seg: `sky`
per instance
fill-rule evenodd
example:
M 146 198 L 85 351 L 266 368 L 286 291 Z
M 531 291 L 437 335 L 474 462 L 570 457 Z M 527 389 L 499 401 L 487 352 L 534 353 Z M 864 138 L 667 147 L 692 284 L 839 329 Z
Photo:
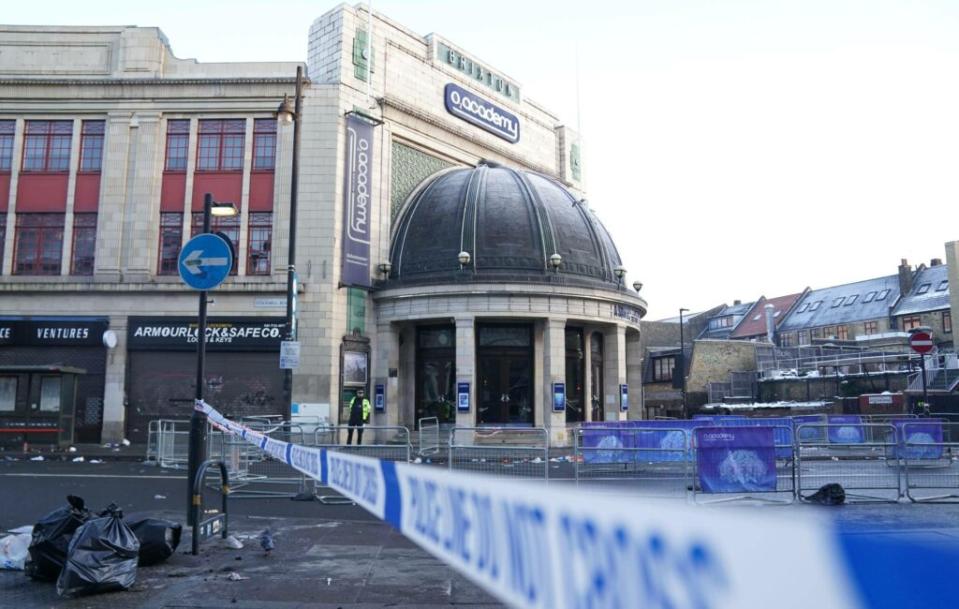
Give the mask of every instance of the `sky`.
M 879 0 L 647 0 L 592 2 L 487 0 L 480 2 L 374 0 L 373 9 L 423 35 L 436 32 L 520 83 L 525 94 L 583 133 L 583 162 L 589 203 L 611 232 L 628 272 L 628 284 L 640 280 L 652 320 L 676 315 L 679 307 L 702 310 L 737 299 L 748 301 L 895 273 L 901 257 L 914 264 L 944 257 L 943 243 L 959 239 L 956 206 L 959 195 L 959 1 Z M 323 1 L 237 1 L 84 2 L 49 0 L 42 3 L 7 3 L 0 20 L 13 24 L 132 25 L 161 27 L 178 57 L 210 61 L 306 60 L 307 33 L 311 21 L 337 4 Z

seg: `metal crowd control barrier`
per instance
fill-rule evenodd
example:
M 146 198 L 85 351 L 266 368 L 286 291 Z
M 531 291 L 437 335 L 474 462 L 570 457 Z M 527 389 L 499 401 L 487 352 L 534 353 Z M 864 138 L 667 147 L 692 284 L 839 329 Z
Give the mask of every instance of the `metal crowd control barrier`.
M 241 470 L 244 474 L 235 480 L 233 496 L 238 499 L 253 498 L 292 497 L 310 491 L 312 482 L 302 473 L 253 446 L 249 445 L 253 449 L 240 453 L 239 458 L 245 463 Z M 243 423 L 252 429 L 275 439 L 302 445 L 312 445 L 313 435 L 305 432 L 301 424 L 263 417 L 248 417 Z
M 627 484 L 631 488 L 653 496 L 685 496 L 692 483 L 689 448 L 690 444 L 688 430 L 679 428 L 632 428 L 592 426 L 575 430 L 573 463 L 574 475 L 577 486 L 581 483 L 601 482 L 608 485 L 614 482 Z
M 799 425 L 796 430 L 796 490 L 800 500 L 807 500 L 810 495 L 827 483 L 838 483 L 845 489 L 847 502 L 896 502 L 901 496 L 901 472 L 896 427 L 891 423 L 850 423 L 808 424 Z
M 341 452 L 376 458 L 383 460 L 406 462 L 410 462 L 412 449 L 410 430 L 404 426 L 381 426 L 367 425 L 353 428 L 353 444 L 346 444 L 351 426 L 345 425 L 340 425 L 317 429 L 314 434 L 312 445 L 319 447 L 337 450 Z M 363 432 L 362 438 L 363 444 L 359 440 L 359 430 Z
M 790 504 L 795 501 L 797 464 L 792 427 L 780 425 L 760 426 L 728 426 L 704 425 L 693 429 L 690 452 L 695 474 L 692 489 L 692 502 L 700 504 L 708 504 L 737 501 L 757 501 L 774 504 Z M 714 449 L 709 446 L 710 434 L 729 437 L 715 438 L 720 442 Z
M 903 466 L 906 496 L 913 502 L 959 502 L 959 423 L 949 422 L 933 419 L 918 419 L 904 422 L 898 425 L 900 432 L 900 456 Z
M 439 422 L 438 417 L 425 417 L 418 420 L 418 455 L 421 457 L 430 457 L 438 454 L 440 450 L 439 435 Z
M 450 432 L 449 445 L 449 470 L 471 471 L 513 477 L 549 479 L 549 439 L 547 430 L 542 428 L 484 427 L 453 427 Z

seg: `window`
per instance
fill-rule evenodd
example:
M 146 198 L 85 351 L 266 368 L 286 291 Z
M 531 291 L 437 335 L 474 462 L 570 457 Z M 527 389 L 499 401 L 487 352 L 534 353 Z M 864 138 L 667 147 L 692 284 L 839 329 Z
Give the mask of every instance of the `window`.
M 237 216 L 211 217 L 211 233 L 221 232 L 229 238 L 233 246 L 234 260 L 230 275 L 237 275 L 238 264 L 236 258 L 239 252 L 239 239 L 240 217 L 238 214 Z M 203 229 L 203 212 L 194 212 L 192 215 L 192 237 L 201 233 Z
M 15 410 L 17 389 L 17 376 L 5 376 L 0 378 L 0 412 L 12 412 Z
M 821 328 L 822 336 L 823 338 L 827 339 L 831 338 L 835 335 L 836 331 L 836 326 L 826 326 Z
M 11 172 L 12 163 L 13 147 L 15 129 L 15 121 L 11 120 L 4 120 L 0 122 L 0 173 Z
M 858 295 L 853 295 L 851 296 L 846 298 L 846 299 L 843 306 L 850 306 L 854 304 L 857 300 L 858 299 Z
M 870 291 L 865 294 L 865 295 L 863 299 L 863 304 L 871 302 L 876 298 L 877 292 L 875 291 Z
M 270 275 L 271 269 L 272 213 L 250 213 L 248 223 L 249 245 L 248 275 Z
M 794 345 L 796 336 L 794 333 L 784 333 L 780 335 L 780 347 L 789 347 Z
M 39 411 L 44 412 L 59 412 L 61 405 L 60 392 L 61 394 L 61 379 L 57 376 L 45 376 L 41 378 Z
M 836 326 L 836 330 L 835 334 L 838 340 L 848 340 L 848 330 L 847 326 L 843 325 Z
M 948 289 L 948 280 L 942 280 L 939 284 L 936 289 L 936 291 L 944 291 Z
M 944 333 L 952 333 L 951 315 L 951 311 L 942 311 L 942 325 Z
M 184 172 L 187 168 L 190 122 L 189 120 L 167 120 L 166 158 L 165 170 L 169 172 Z
M 822 304 L 823 300 L 817 300 L 819 301 L 812 302 L 810 306 L 809 311 L 812 312 L 818 310 Z
M 27 121 L 24 146 L 23 161 L 23 172 L 65 172 L 69 170 L 73 122 L 68 121 Z
M 901 319 L 902 323 L 902 328 L 904 331 L 908 331 L 920 326 L 921 324 L 921 320 L 920 316 L 908 316 Z
M 274 170 L 275 164 L 277 121 L 274 119 L 255 119 L 254 124 L 253 157 L 253 171 L 270 171 Z
M 673 371 L 675 366 L 676 360 L 675 356 L 655 358 L 653 360 L 653 381 L 658 382 L 671 381 L 673 377 Z
M 758 314 L 753 317 L 753 321 L 759 321 L 761 317 L 761 314 Z
M 92 275 L 94 270 L 94 262 L 96 238 L 97 214 L 93 213 L 76 213 L 74 217 L 71 274 L 76 275 Z
M 919 287 L 916 292 L 917 295 L 921 295 L 927 293 L 932 285 L 929 283 L 924 283 L 919 286 Z
M 227 120 L 199 120 L 199 133 L 197 171 L 242 171 L 243 165 L 245 130 L 245 119 L 229 119 Z
M 797 311 L 797 313 L 803 313 L 807 311 L 810 307 L 811 303 L 809 302 L 804 302 Z
M 875 299 L 877 301 L 881 301 L 885 299 L 888 295 L 890 291 L 889 289 L 882 289 L 878 294 Z
M 810 335 L 812 339 L 817 339 L 822 338 L 823 334 L 823 329 L 821 328 L 815 328 L 811 330 L 810 331 Z
M 174 275 L 178 273 L 178 258 L 182 243 L 182 225 L 183 217 L 182 213 L 161 212 L 160 217 L 158 268 L 158 275 Z
M 864 324 L 864 333 L 867 335 L 877 334 L 879 331 L 878 325 L 878 321 L 865 321 Z
M 80 172 L 96 173 L 101 172 L 104 137 L 105 121 L 99 120 L 95 121 L 83 121 L 81 132 L 80 162 L 79 169 Z
M 718 329 L 731 327 L 733 325 L 734 317 L 730 315 L 715 318 L 710 321 L 710 329 Z
M 831 308 L 835 308 L 840 306 L 843 302 L 844 301 L 844 297 L 838 297 L 833 300 L 833 301 L 831 305 Z
M 800 346 L 809 345 L 810 343 L 810 335 L 808 330 L 802 330 L 797 333 L 798 343 Z
M 20 213 L 17 217 L 14 269 L 15 274 L 55 275 L 60 274 L 64 224 L 64 214 L 50 213 Z

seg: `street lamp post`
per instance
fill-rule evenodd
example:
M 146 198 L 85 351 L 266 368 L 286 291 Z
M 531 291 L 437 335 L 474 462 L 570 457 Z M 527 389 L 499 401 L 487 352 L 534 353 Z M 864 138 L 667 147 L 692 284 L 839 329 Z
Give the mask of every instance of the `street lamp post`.
M 293 142 L 289 222 L 285 333 L 285 341 L 294 341 L 296 337 L 294 314 L 294 301 L 296 297 L 296 273 L 295 266 L 298 186 L 302 93 L 303 75 L 301 66 L 297 66 L 294 103 L 292 108 L 289 99 L 286 95 L 275 114 L 282 125 L 293 124 Z M 293 370 L 287 367 L 284 371 L 284 399 L 286 420 L 290 420 L 292 410 Z
M 683 313 L 690 310 L 685 308 L 679 308 L 680 332 L 680 343 L 681 353 L 679 371 L 681 378 L 682 411 L 684 419 L 688 417 L 686 389 L 686 377 L 685 373 L 686 369 L 685 360 L 684 325 Z
M 207 459 L 206 447 L 207 435 L 206 433 L 207 416 L 194 408 L 191 415 L 189 436 L 187 490 L 187 517 L 188 525 L 193 526 L 193 497 L 194 481 L 200 465 Z M 202 290 L 199 294 L 198 306 L 197 355 L 195 400 L 199 401 L 204 399 L 206 340 L 207 314 L 207 290 Z M 233 216 L 238 213 L 234 203 L 216 203 L 211 193 L 205 193 L 204 198 L 202 233 L 206 234 L 211 232 L 211 216 Z

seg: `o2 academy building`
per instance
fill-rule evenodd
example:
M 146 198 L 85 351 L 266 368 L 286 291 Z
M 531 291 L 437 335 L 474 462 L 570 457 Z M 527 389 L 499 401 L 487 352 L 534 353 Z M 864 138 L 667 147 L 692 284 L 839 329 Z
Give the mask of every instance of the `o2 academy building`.
M 289 396 L 279 358 L 285 318 L 293 128 L 278 124 L 275 112 L 285 95 L 293 96 L 297 63 L 205 63 L 177 58 L 157 28 L 0 26 L 0 443 L 146 442 L 151 420 L 188 418 L 195 389 L 197 294 L 178 278 L 178 253 L 202 227 L 204 194 L 236 205 L 238 215 L 213 218 L 213 228 L 230 238 L 237 254 L 230 277 L 210 294 L 205 396 L 228 416 L 265 415 L 320 416 L 345 425 L 349 400 L 362 387 L 374 402 L 373 424 L 415 426 L 423 416 L 462 426 L 534 426 L 548 428 L 553 443 L 567 443 L 579 422 L 639 418 L 641 403 L 640 322 L 647 304 L 626 286 L 626 270 L 606 229 L 584 198 L 579 136 L 527 96 L 524 86 L 474 53 L 436 35 L 422 36 L 362 6 L 339 5 L 311 24 L 302 113 L 298 188 L 296 337 L 301 349 Z

